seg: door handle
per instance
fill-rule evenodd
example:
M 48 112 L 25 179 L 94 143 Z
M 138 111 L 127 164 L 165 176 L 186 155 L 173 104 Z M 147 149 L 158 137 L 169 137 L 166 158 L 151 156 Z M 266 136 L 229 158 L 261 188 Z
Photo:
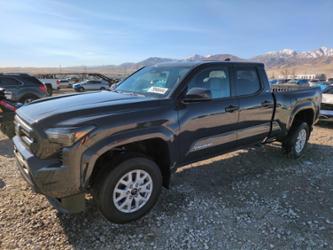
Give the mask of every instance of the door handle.
M 272 102 L 267 100 L 264 101 L 260 104 L 264 107 L 270 107 L 272 104 Z
M 227 112 L 230 112 L 231 113 L 235 111 L 239 110 L 239 106 L 233 105 L 231 105 L 225 108 L 226 113 Z

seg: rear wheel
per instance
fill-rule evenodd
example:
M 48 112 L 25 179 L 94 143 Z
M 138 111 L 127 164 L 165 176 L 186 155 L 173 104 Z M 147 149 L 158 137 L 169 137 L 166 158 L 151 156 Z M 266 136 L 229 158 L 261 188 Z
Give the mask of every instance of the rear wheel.
M 117 223 L 126 223 L 138 219 L 148 213 L 155 204 L 160 194 L 162 183 L 162 178 L 160 170 L 156 163 L 149 159 L 140 156 L 124 160 L 107 173 L 102 175 L 96 180 L 94 190 L 94 197 L 97 202 L 99 208 L 102 213 L 109 221 Z
M 38 99 L 36 96 L 32 95 L 28 95 L 23 97 L 18 101 L 21 103 L 27 104 L 30 103 L 35 100 Z
M 307 123 L 304 122 L 298 125 L 293 128 L 292 128 L 287 138 L 283 143 L 282 145 L 283 149 L 287 154 L 289 158 L 296 159 L 303 155 L 305 149 L 306 149 L 307 144 L 310 134 L 310 129 Z
M 45 84 L 47 90 L 48 96 L 52 96 L 53 92 L 53 89 L 51 84 Z

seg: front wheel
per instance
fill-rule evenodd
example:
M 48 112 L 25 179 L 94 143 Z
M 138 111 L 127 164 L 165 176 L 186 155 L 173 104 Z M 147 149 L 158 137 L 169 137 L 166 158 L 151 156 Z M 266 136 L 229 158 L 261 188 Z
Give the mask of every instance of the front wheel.
M 28 96 L 22 97 L 19 101 L 19 102 L 24 104 L 28 104 L 37 99 L 39 99 L 35 96 L 31 95 L 26 95 Z
M 155 204 L 161 191 L 162 182 L 162 178 L 160 170 L 156 163 L 149 159 L 142 157 L 136 157 L 123 161 L 101 178 L 97 179 L 96 187 L 94 187 L 94 193 L 95 199 L 99 208 L 102 213 L 109 221 L 122 224 L 138 219 L 148 213 Z
M 304 152 L 307 145 L 310 134 L 310 129 L 307 123 L 304 122 L 294 128 L 292 128 L 287 138 L 283 143 L 282 146 L 284 150 L 287 154 L 289 158 L 296 159 L 300 157 L 301 157 Z

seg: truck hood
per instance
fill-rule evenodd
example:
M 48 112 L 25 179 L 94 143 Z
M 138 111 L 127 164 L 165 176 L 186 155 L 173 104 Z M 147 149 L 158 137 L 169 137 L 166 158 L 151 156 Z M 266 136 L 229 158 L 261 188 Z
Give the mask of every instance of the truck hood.
M 44 119 L 52 117 L 59 117 L 67 114 L 67 118 L 71 117 L 96 114 L 100 112 L 106 112 L 108 113 L 117 110 L 124 109 L 130 105 L 152 100 L 157 100 L 153 98 L 120 93 L 105 91 L 100 92 L 94 92 L 79 94 L 74 94 L 43 99 L 33 102 L 18 109 L 16 114 L 30 124 L 32 124 Z

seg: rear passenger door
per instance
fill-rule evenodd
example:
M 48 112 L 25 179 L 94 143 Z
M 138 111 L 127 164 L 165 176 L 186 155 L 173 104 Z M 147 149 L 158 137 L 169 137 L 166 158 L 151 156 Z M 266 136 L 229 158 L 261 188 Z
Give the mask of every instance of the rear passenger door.
M 260 79 L 259 71 L 256 66 L 233 66 L 233 79 L 236 90 L 236 94 L 239 101 L 239 115 L 237 136 L 239 145 L 249 144 L 259 142 L 265 138 L 270 131 L 271 122 L 274 106 L 274 102 L 273 97 L 270 91 L 265 91 L 263 79 Z

